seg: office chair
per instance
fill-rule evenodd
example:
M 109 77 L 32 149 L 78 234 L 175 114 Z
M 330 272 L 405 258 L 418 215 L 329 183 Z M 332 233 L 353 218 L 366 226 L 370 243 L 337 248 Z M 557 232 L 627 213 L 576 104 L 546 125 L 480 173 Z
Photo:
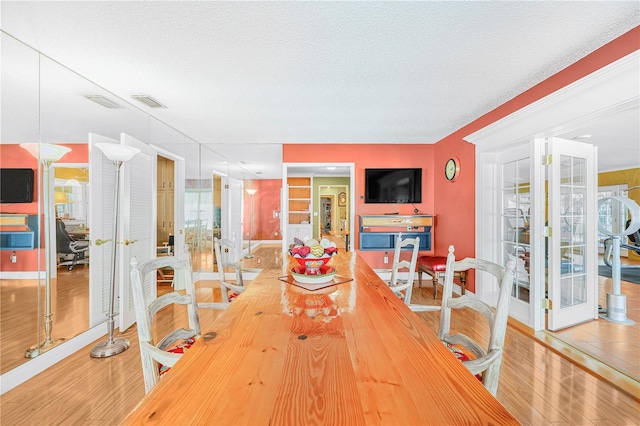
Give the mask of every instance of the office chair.
M 67 232 L 65 224 L 60 220 L 56 218 L 56 249 L 57 255 L 60 260 L 59 266 L 68 266 L 68 270 L 71 271 L 76 264 L 88 264 L 89 262 L 87 255 L 87 252 L 89 248 L 89 241 L 76 241 Z

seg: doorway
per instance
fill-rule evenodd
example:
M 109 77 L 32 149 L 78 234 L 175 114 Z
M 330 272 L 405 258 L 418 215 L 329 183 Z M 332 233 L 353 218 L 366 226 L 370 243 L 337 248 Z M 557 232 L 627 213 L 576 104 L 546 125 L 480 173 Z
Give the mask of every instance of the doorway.
M 331 232 L 343 234 L 337 237 L 342 239 L 347 250 L 353 250 L 353 239 L 346 237 L 355 224 L 354 208 L 355 200 L 352 189 L 355 183 L 355 163 L 283 163 L 283 183 L 281 197 L 281 225 L 283 254 L 285 254 L 289 244 L 296 235 L 291 226 L 290 218 L 289 177 L 294 176 L 306 176 L 310 178 L 309 191 L 302 201 L 306 202 L 307 206 L 304 212 L 292 212 L 296 213 L 304 213 L 307 217 L 304 226 L 308 226 L 314 238 L 319 236 L 321 219 L 321 188 L 330 186 L 334 188 L 327 195 L 332 194 Z
M 158 253 L 171 255 L 175 244 L 173 236 L 175 235 L 174 224 L 174 201 L 175 197 L 174 195 L 175 179 L 174 172 L 175 166 L 174 161 L 166 157 L 158 156 L 157 159 L 157 237 Z

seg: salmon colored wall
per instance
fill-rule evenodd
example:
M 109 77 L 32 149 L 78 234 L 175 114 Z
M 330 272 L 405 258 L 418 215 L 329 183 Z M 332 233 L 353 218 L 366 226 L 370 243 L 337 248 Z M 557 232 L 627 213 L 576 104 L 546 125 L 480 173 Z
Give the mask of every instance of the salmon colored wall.
M 364 195 L 364 168 L 423 168 L 422 185 L 422 203 L 415 205 L 418 210 L 425 214 L 434 214 L 435 210 L 434 183 L 434 169 L 433 164 L 434 146 L 429 144 L 374 144 L 370 145 L 356 144 L 349 145 L 343 144 L 300 145 L 294 144 L 284 144 L 283 149 L 283 161 L 287 163 L 324 162 L 351 162 L 355 164 L 355 185 L 350 186 L 355 195 L 356 229 L 352 229 L 352 237 L 355 247 L 359 247 L 358 216 L 382 214 L 396 211 L 400 214 L 414 215 L 414 204 L 365 204 L 363 199 Z M 389 264 L 383 264 L 384 253 L 376 251 L 358 251 L 371 267 L 380 269 L 389 268 Z M 437 234 L 438 219 L 436 217 L 436 226 L 433 232 Z M 313 158 L 309 158 L 308 152 L 314 152 Z
M 254 214 L 252 228 L 252 240 L 256 241 L 265 240 L 281 240 L 280 221 L 279 217 L 274 217 L 274 212 L 280 212 L 280 196 L 282 184 L 282 179 L 266 179 L 262 180 L 245 181 L 245 188 L 254 188 L 258 190 L 253 197 L 253 210 Z M 245 191 L 244 195 L 245 211 L 244 229 L 245 238 L 248 238 L 249 227 L 250 197 Z
M 363 191 L 362 170 L 367 167 L 426 167 L 423 179 L 423 193 L 427 201 L 417 208 L 426 213 L 436 213 L 436 221 L 434 233 L 434 254 L 445 255 L 450 244 L 455 245 L 457 258 L 475 256 L 475 146 L 462 139 L 468 135 L 586 76 L 623 57 L 640 49 L 640 25 L 625 34 L 472 122 L 433 145 L 316 145 L 318 154 L 314 154 L 313 162 L 334 162 L 347 161 L 356 163 L 356 214 L 379 214 L 392 209 L 365 204 L 359 198 Z M 307 145 L 283 145 L 283 162 L 310 162 L 305 154 L 311 147 Z M 459 177 L 453 184 L 444 178 L 444 163 L 453 156 L 458 157 L 462 167 Z M 379 252 L 359 252 L 373 268 L 386 267 L 381 262 Z M 405 214 L 412 214 L 411 205 L 396 209 Z M 475 292 L 474 279 L 470 277 L 467 288 Z
M 38 215 L 38 205 L 40 174 L 37 160 L 28 153 L 17 144 L 3 144 L 0 146 L 1 154 L 0 167 L 7 168 L 31 168 L 35 171 L 34 194 L 34 202 L 22 204 L 0 204 L 0 213 L 17 213 L 33 215 Z M 38 249 L 32 250 L 24 250 L 16 251 L 17 257 L 17 263 L 10 263 L 10 257 L 11 251 L 7 250 L 0 251 L 0 271 L 22 271 L 20 272 L 43 270 L 45 269 L 44 256 L 41 256 L 41 265 L 38 269 Z M 88 162 L 88 146 L 85 144 L 69 144 L 63 145 L 73 149 L 57 163 L 84 163 Z M 43 241 L 44 225 L 41 219 L 40 234 L 39 241 Z
M 556 91 L 640 49 L 640 25 L 632 30 L 597 50 L 481 117 L 438 142 L 435 146 L 436 175 L 435 190 L 435 203 L 438 216 L 435 251 L 439 255 L 446 254 L 449 244 L 455 244 L 457 258 L 475 255 L 475 146 L 465 142 L 463 138 Z M 460 158 L 462 170 L 459 181 L 451 185 L 447 185 L 442 173 L 446 159 L 453 155 Z M 470 278 L 468 288 L 475 292 L 475 285 Z

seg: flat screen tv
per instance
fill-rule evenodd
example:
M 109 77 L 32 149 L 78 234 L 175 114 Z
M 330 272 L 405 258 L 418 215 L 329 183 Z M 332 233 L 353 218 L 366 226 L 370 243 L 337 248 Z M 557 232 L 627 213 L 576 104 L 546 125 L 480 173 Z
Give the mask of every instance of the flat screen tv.
M 31 203 L 33 200 L 34 184 L 34 170 L 29 168 L 2 168 L 0 171 L 0 203 Z
M 365 203 L 397 203 L 414 204 L 422 202 L 422 192 L 421 188 L 422 178 L 422 168 L 396 168 L 394 169 L 386 168 L 384 169 L 365 169 Z

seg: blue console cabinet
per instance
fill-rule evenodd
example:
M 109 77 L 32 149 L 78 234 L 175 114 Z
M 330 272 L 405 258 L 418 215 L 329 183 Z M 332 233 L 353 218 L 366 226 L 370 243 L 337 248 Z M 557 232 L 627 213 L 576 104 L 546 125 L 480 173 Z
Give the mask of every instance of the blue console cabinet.
M 395 249 L 396 240 L 399 232 L 408 238 L 420 237 L 420 250 L 429 251 L 432 245 L 431 232 L 434 222 L 434 215 L 363 215 L 359 216 L 360 240 L 360 250 L 375 251 L 390 251 Z
M 7 219 L 2 222 L 5 227 L 0 232 L 0 250 L 33 250 L 37 244 L 38 215 L 8 215 L 4 214 L 3 219 Z M 21 227 L 24 229 L 16 229 Z

